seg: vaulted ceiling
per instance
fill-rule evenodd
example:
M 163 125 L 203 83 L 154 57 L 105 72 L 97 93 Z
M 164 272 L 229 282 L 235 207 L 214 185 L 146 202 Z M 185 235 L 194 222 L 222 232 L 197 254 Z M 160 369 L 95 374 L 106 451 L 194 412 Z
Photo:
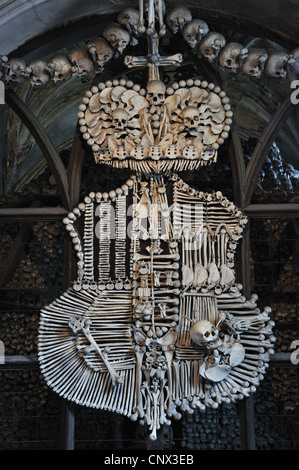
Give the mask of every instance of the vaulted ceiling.
M 86 3 L 79 0 L 66 0 L 59 2 L 55 0 L 14 0 L 8 1 L 0 0 L 0 55 L 7 55 L 9 59 L 16 57 L 24 59 L 26 64 L 35 59 L 45 58 L 47 60 L 59 52 L 66 54 L 75 47 L 85 45 L 87 40 L 95 36 L 101 36 L 107 24 L 116 21 L 119 13 L 125 8 L 131 6 L 138 8 L 138 2 L 117 0 L 90 0 Z M 177 5 L 183 5 L 189 8 L 193 17 L 203 19 L 209 26 L 210 30 L 222 33 L 228 41 L 238 42 L 248 47 L 253 44 L 270 52 L 282 50 L 290 52 L 299 46 L 299 0 L 261 0 L 254 2 L 250 0 L 211 0 L 207 2 L 195 0 L 186 1 L 166 1 L 167 10 Z M 285 80 L 262 77 L 258 80 L 241 73 L 234 77 L 219 68 L 215 71 L 209 64 L 195 63 L 199 76 L 203 65 L 203 75 L 208 74 L 211 81 L 215 77 L 229 96 L 240 135 L 243 139 L 256 138 L 260 137 L 278 108 L 291 93 L 291 81 L 298 79 L 297 68 L 290 72 Z M 13 91 L 23 100 L 42 125 L 58 151 L 70 149 L 76 127 L 78 106 L 86 90 L 92 85 L 95 75 L 91 74 L 83 78 L 74 77 L 60 84 L 54 84 L 51 80 L 44 86 L 33 88 L 28 81 L 12 87 Z M 19 118 L 6 104 L 0 107 L 0 127 L 1 193 L 6 194 L 21 188 L 44 169 L 46 164 L 42 152 L 26 127 L 20 122 Z M 295 106 L 293 112 L 286 122 L 277 139 L 284 158 L 299 169 L 299 153 L 298 149 L 299 131 L 297 111 Z M 184 57 L 187 66 L 192 58 L 187 53 Z M 171 43 L 172 37 L 167 35 L 165 41 Z M 178 49 L 182 45 L 177 41 Z

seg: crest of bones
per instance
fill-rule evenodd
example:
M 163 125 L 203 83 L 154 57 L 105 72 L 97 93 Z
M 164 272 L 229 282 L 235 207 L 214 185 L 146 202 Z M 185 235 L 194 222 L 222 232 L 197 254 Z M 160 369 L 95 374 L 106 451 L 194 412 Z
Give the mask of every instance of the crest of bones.
M 80 105 L 78 115 L 81 132 L 97 158 L 105 163 L 136 160 L 138 173 L 114 191 L 91 193 L 64 220 L 77 256 L 77 279 L 63 295 L 42 311 L 39 336 L 39 356 L 41 369 L 49 385 L 63 397 L 78 404 L 120 413 L 148 426 L 153 440 L 157 439 L 157 430 L 173 418 L 179 419 L 182 412 L 192 412 L 243 398 L 253 392 L 265 373 L 274 340 L 269 307 L 262 312 L 256 306 L 257 295 L 247 300 L 242 294 L 242 287 L 236 280 L 234 268 L 236 249 L 247 221 L 240 210 L 219 192 L 205 193 L 189 186 L 175 174 L 167 174 L 167 160 L 177 162 L 215 161 L 218 148 L 228 136 L 232 118 L 228 97 L 220 88 L 211 83 L 194 79 L 182 80 L 167 87 L 159 78 L 157 67 L 166 61 L 157 54 L 158 64 L 154 65 L 146 57 L 139 58 L 149 69 L 149 80 L 146 88 L 124 79 L 102 82 L 88 90 Z M 153 47 L 164 32 L 164 2 L 160 0 L 139 1 L 138 33 L 145 30 Z M 218 55 L 224 67 L 235 71 L 242 65 L 248 54 L 239 44 L 230 43 Z M 191 20 L 179 28 L 194 51 L 210 30 L 202 20 Z M 116 23 L 104 30 L 104 37 L 120 55 L 130 40 L 130 33 L 124 35 Z M 53 79 L 60 79 L 56 74 L 66 65 L 62 59 L 49 70 Z M 146 13 L 148 21 L 147 29 L 142 22 L 141 8 Z M 143 165 L 146 161 L 162 163 L 156 166 Z M 133 31 L 133 21 L 126 27 Z M 96 48 L 93 44 L 91 52 L 95 54 Z

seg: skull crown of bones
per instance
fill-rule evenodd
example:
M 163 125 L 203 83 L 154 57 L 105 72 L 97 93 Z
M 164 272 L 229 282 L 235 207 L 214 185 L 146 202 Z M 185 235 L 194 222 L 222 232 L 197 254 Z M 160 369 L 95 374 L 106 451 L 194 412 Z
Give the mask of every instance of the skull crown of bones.
M 157 440 L 157 432 L 164 424 L 171 425 L 171 418 L 180 419 L 182 413 L 218 406 L 250 395 L 262 379 L 273 348 L 271 310 L 268 306 L 262 311 L 257 308 L 257 296 L 246 299 L 236 278 L 235 255 L 247 221 L 242 212 L 219 191 L 210 194 L 191 187 L 175 173 L 187 169 L 192 170 L 216 161 L 217 150 L 228 136 L 233 115 L 226 93 L 214 84 L 195 78 L 164 84 L 159 75 L 159 66 L 177 65 L 177 57 L 160 57 L 158 53 L 159 38 L 164 34 L 164 3 L 157 0 L 140 1 L 137 31 L 148 39 L 148 55 L 137 59 L 149 73 L 146 87 L 125 78 L 100 81 L 86 92 L 78 111 L 80 131 L 88 146 L 92 148 L 96 161 L 117 168 L 131 169 L 134 173 L 121 187 L 101 192 L 91 191 L 63 221 L 72 241 L 77 261 L 77 277 L 67 291 L 42 311 L 39 333 L 39 362 L 47 383 L 61 396 L 80 405 L 117 412 L 147 426 L 150 439 Z M 130 33 L 115 23 L 105 29 L 104 38 L 120 55 L 130 40 Z M 179 22 L 178 9 L 167 20 L 175 34 L 179 27 L 183 33 L 196 26 L 196 42 L 209 32 L 202 22 L 192 23 L 187 14 Z M 72 65 L 61 58 L 47 66 L 52 75 L 66 65 L 66 74 Z M 119 21 L 127 19 L 131 30 L 136 36 L 129 10 Z M 97 42 L 91 40 L 90 54 L 98 54 Z

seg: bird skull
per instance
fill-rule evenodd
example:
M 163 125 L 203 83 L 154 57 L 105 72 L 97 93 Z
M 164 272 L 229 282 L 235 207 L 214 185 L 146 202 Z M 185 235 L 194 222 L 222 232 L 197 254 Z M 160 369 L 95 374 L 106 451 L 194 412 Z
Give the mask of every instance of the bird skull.
M 165 97 L 166 87 L 164 83 L 162 81 L 158 80 L 152 80 L 148 82 L 147 89 L 147 98 L 151 105 L 154 106 L 161 105 L 164 101 Z
M 126 127 L 128 118 L 129 117 L 128 112 L 121 108 L 116 108 L 112 113 L 112 119 L 113 117 L 112 123 L 116 131 L 124 131 Z
M 238 43 L 231 42 L 231 43 L 226 44 L 219 54 L 219 63 L 223 68 L 235 73 L 241 66 L 243 61 L 248 55 L 248 49 L 243 47 L 244 46 Z
M 88 41 L 87 43 L 87 47 L 92 57 L 94 62 L 99 70 L 100 72 L 104 68 L 108 61 L 112 58 L 113 54 L 113 50 L 106 40 L 104 38 L 98 37 L 99 38 L 94 38 Z
M 192 15 L 189 9 L 185 7 L 181 6 L 180 6 L 173 8 L 169 13 L 166 18 L 166 22 L 169 27 L 174 34 L 178 33 L 179 31 L 183 29 L 186 24 L 192 20 Z
M 213 349 L 217 348 L 221 345 L 222 341 L 219 337 L 219 332 L 217 328 L 210 322 L 206 320 L 199 320 L 192 325 L 190 329 L 190 336 L 194 343 L 198 345 L 207 347 L 209 349 Z
M 84 48 L 79 48 L 81 49 L 76 49 L 70 52 L 69 57 L 69 59 L 72 65 L 72 73 L 77 76 L 80 76 L 85 75 L 91 72 L 92 72 L 93 68 L 94 68 L 93 63 L 88 53 Z
M 225 46 L 226 42 L 226 41 L 223 35 L 217 32 L 209 32 L 202 40 L 199 47 L 200 52 L 202 56 L 206 58 L 209 62 L 214 62 L 217 58 L 221 49 Z
M 122 54 L 122 53 L 129 43 L 130 41 L 130 36 L 129 32 L 123 29 L 122 29 L 120 25 L 116 23 L 111 23 L 113 24 L 108 25 L 104 31 L 103 35 L 106 40 L 111 44 L 113 48 L 116 48 L 119 53 Z
M 187 129 L 192 130 L 196 130 L 199 124 L 200 117 L 199 116 L 199 111 L 197 107 L 193 106 L 187 106 L 187 107 L 183 109 L 182 113 L 184 121 L 184 125 Z
M 264 69 L 264 66 L 266 61 L 268 57 L 268 55 L 265 50 L 261 49 L 254 49 L 250 51 L 249 50 L 248 56 L 245 60 L 242 66 L 242 70 L 243 72 L 256 78 L 260 78 Z
M 195 48 L 204 36 L 208 33 L 209 29 L 208 25 L 202 20 L 198 19 L 193 19 L 186 24 L 183 30 L 183 36 L 184 38 L 191 48 Z

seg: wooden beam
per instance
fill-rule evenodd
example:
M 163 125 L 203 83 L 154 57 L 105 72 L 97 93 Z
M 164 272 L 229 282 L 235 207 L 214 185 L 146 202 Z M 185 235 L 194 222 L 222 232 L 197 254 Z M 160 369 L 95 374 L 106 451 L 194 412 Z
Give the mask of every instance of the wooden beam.
M 243 197 L 245 176 L 245 172 L 246 172 L 244 155 L 241 141 L 239 133 L 238 128 L 234 120 L 231 129 L 231 135 L 229 149 L 229 154 L 231 165 L 233 184 L 235 204 L 241 209 L 243 208 Z
M 255 437 L 254 410 L 254 400 L 253 395 L 248 396 L 250 397 L 245 398 L 240 402 L 239 406 L 240 416 L 241 438 L 241 446 L 242 450 L 256 450 Z
M 257 144 L 250 159 L 246 170 L 243 195 L 244 206 L 246 207 L 250 204 L 253 193 L 256 187 L 257 181 L 266 157 L 269 150 L 280 130 L 284 125 L 287 119 L 294 109 L 294 106 L 291 101 L 290 96 L 287 96 L 283 102 L 278 108 L 274 114 L 269 124 L 264 131 Z
M 34 137 L 44 156 L 51 171 L 54 176 L 64 207 L 69 208 L 70 206 L 70 200 L 68 192 L 68 180 L 66 170 L 60 157 L 47 133 L 33 113 L 20 97 L 12 90 L 6 90 L 6 102 L 18 116 Z
M 23 222 L 46 221 L 60 221 L 68 214 L 67 210 L 61 207 L 43 207 L 39 208 L 8 208 L 0 209 L 0 222 Z
M 61 398 L 60 405 L 60 450 L 75 450 L 75 410 L 73 404 Z
M 79 202 L 80 187 L 81 179 L 81 175 L 84 158 L 86 150 L 79 130 L 79 124 L 77 124 L 74 135 L 69 161 L 68 170 L 67 168 L 69 187 L 70 205 L 69 209 L 72 210 Z
M 251 204 L 243 209 L 243 211 L 247 216 L 257 218 L 294 218 L 299 217 L 299 203 L 287 203 L 285 204 Z

